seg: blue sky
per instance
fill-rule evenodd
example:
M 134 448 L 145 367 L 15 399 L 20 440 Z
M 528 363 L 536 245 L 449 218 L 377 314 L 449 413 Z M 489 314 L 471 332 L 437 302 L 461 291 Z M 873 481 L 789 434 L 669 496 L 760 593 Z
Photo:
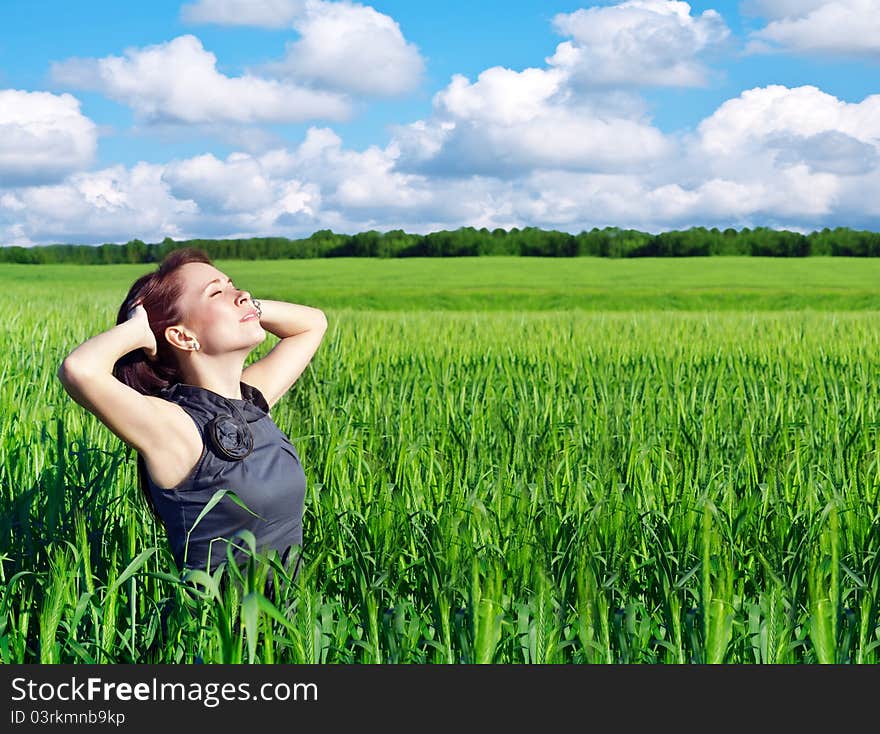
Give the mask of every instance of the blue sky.
M 598 225 L 658 231 L 695 226 L 767 226 L 809 231 L 830 225 L 877 229 L 880 224 L 880 99 L 877 81 L 880 27 L 870 0 L 747 0 L 743 2 L 632 0 L 613 2 L 352 2 L 333 0 L 204 0 L 140 3 L 5 0 L 0 8 L 0 244 L 158 240 L 164 237 L 305 236 L 318 229 L 429 231 L 467 226 L 536 226 L 575 232 Z

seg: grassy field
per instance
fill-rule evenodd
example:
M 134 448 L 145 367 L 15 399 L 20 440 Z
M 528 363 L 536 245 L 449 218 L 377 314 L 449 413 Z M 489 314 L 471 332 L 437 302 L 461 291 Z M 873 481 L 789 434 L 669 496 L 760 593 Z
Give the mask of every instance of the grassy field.
M 880 259 L 816 257 L 797 259 L 737 257 L 611 259 L 586 257 L 567 259 L 523 257 L 481 257 L 473 258 L 415 258 L 372 260 L 349 258 L 257 262 L 247 261 L 218 262 L 237 282 L 258 284 L 260 294 L 267 298 L 293 299 L 301 303 L 320 303 L 322 309 L 384 310 L 608 310 L 781 310 L 804 309 L 839 310 L 876 310 L 880 305 Z M 58 296 L 78 298 L 113 291 L 120 302 L 130 284 L 151 266 L 137 265 L 94 266 L 1 264 L 0 283 L 4 291 L 20 294 L 50 287 Z
M 880 262 L 837 258 L 725 258 L 650 260 L 478 258 L 442 260 L 336 260 L 215 263 L 255 296 L 295 301 L 325 309 L 331 326 L 312 364 L 271 415 L 298 448 L 307 476 L 303 573 L 271 602 L 261 593 L 265 559 L 242 569 L 180 577 L 158 528 L 138 497 L 134 458 L 112 433 L 65 395 L 54 373 L 66 352 L 110 325 L 130 283 L 153 266 L 0 266 L 3 353 L 0 372 L 0 662 L 130 662 L 723 663 L 876 663 L 880 657 L 880 327 Z M 272 336 L 251 357 L 257 359 L 275 343 Z

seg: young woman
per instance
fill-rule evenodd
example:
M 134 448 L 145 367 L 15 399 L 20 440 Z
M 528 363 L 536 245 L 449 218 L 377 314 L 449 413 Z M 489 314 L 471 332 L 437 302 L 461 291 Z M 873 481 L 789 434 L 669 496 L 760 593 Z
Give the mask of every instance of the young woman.
M 269 411 L 303 373 L 323 339 L 328 322 L 320 309 L 277 301 L 257 301 L 213 265 L 203 250 L 184 248 L 170 252 L 155 271 L 136 279 L 118 313 L 115 326 L 78 345 L 63 361 L 57 375 L 72 398 L 95 415 L 137 453 L 139 484 L 150 508 L 164 524 L 177 567 L 213 570 L 227 558 L 227 542 L 231 542 L 236 560 L 242 560 L 246 544 L 237 534 L 246 529 L 255 535 L 258 552 L 278 551 L 287 566 L 291 548 L 302 545 L 302 512 L 306 481 L 297 451 L 269 415 Z M 267 355 L 243 369 L 248 354 L 266 338 L 266 329 L 281 339 Z M 207 505 L 219 490 L 229 491 L 200 518 Z

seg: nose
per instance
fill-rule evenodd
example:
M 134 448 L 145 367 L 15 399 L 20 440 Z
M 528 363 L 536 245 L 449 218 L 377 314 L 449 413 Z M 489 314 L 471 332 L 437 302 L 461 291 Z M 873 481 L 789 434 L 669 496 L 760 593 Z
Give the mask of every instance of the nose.
M 252 301 L 251 294 L 247 291 L 243 290 L 238 293 L 237 300 L 237 305 L 240 305 L 246 301 Z

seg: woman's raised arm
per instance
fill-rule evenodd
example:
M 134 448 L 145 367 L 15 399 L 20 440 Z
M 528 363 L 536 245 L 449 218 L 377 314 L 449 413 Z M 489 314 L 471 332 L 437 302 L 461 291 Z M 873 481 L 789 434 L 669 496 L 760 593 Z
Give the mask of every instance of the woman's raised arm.
M 89 339 L 70 352 L 59 369 L 59 377 L 64 382 L 63 374 L 83 370 L 111 374 L 115 364 L 121 357 L 138 348 L 144 348 L 151 357 L 156 353 L 156 341 L 149 324 L 146 312 L 143 306 L 138 302 L 130 311 L 127 320 Z
M 68 354 L 59 367 L 57 375 L 68 394 L 78 403 L 94 414 L 118 436 L 139 451 L 149 450 L 162 432 L 157 423 L 162 422 L 157 399 L 142 394 L 117 379 L 113 374 L 113 368 L 118 359 L 133 350 L 143 348 L 150 357 L 156 353 L 156 342 L 143 307 L 138 305 L 130 311 L 127 320 L 85 341 Z M 161 439 L 168 441 L 167 435 Z
M 296 381 L 304 371 L 322 342 L 328 323 L 324 312 L 319 309 L 303 305 L 269 300 L 260 300 L 262 311 L 259 321 L 263 327 L 281 339 L 267 355 L 253 363 L 243 370 L 242 381 L 259 389 L 271 408 Z

